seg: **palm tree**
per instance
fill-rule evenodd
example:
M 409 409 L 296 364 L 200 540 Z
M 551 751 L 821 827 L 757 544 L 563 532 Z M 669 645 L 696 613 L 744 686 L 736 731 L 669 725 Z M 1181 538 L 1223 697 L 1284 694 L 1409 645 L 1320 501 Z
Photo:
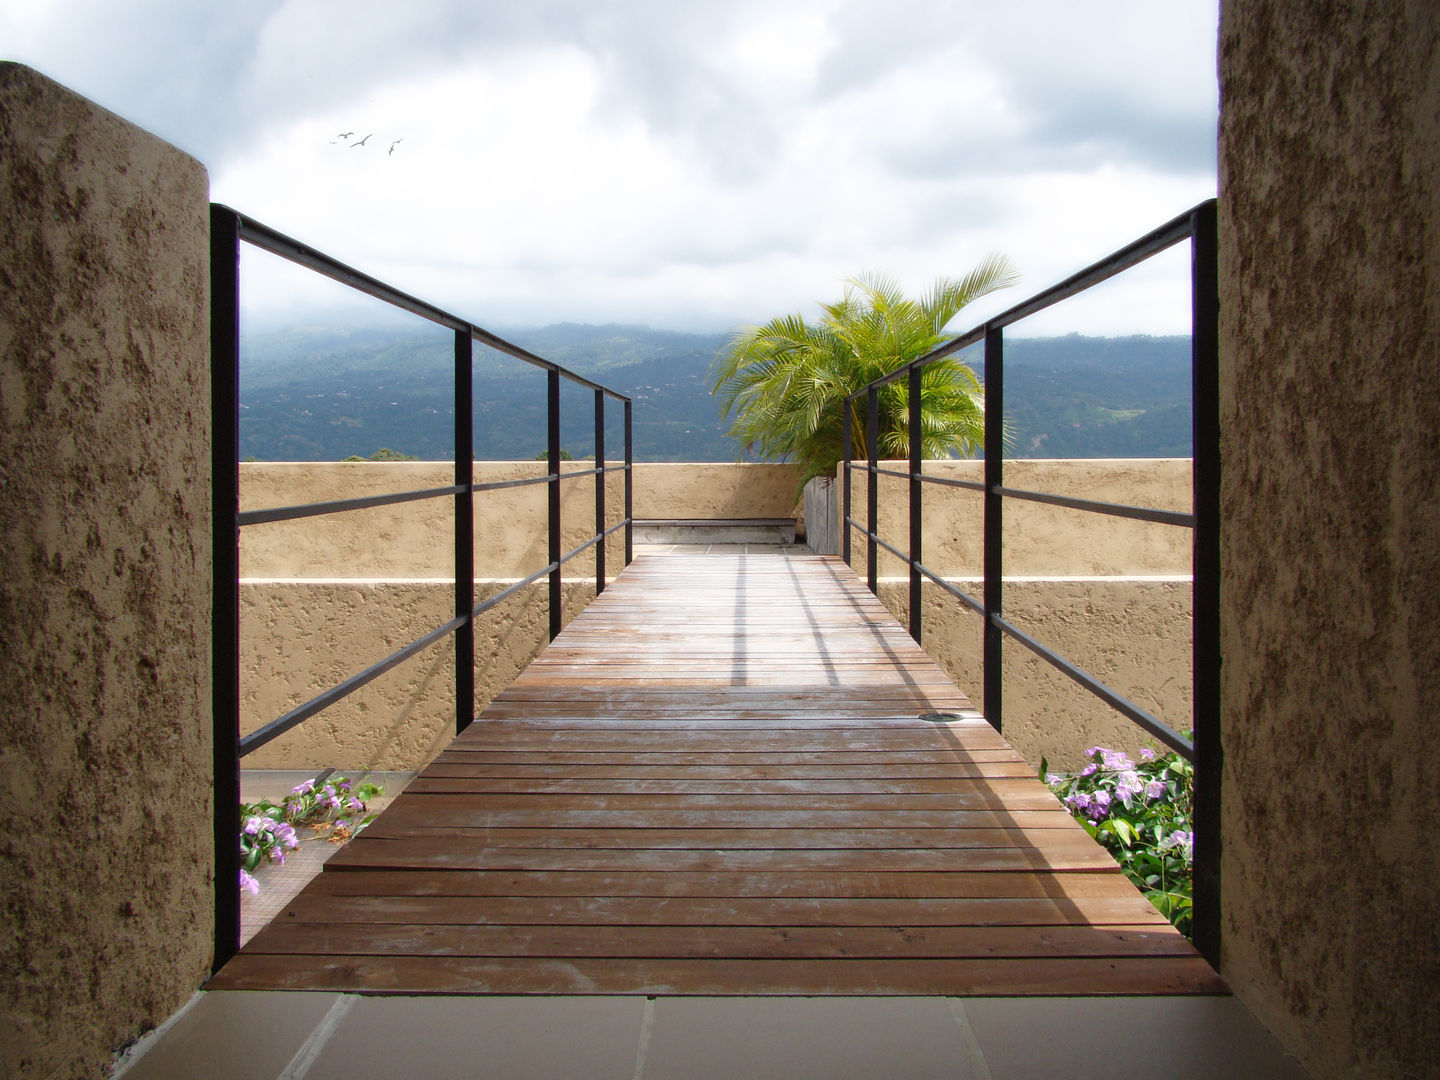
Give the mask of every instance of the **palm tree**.
M 1017 282 L 1019 275 L 1006 257 L 991 254 L 961 280 L 940 278 L 920 301 L 905 297 L 893 278 L 871 273 L 848 281 L 843 299 L 822 307 L 823 319 L 808 325 L 801 315 L 780 316 L 765 325 L 742 328 L 718 356 L 712 371 L 712 391 L 723 398 L 723 418 L 732 419 L 730 433 L 762 459 L 795 461 L 800 467 L 802 485 L 814 476 L 833 476 L 842 452 L 842 407 L 845 396 L 948 341 L 947 324 L 971 301 Z M 979 378 L 962 362 L 950 356 L 926 366 L 921 380 L 922 456 L 931 457 L 970 455 L 983 446 L 984 430 L 983 394 Z M 908 457 L 908 386 L 899 379 L 879 391 L 879 451 L 882 457 Z M 852 413 L 852 446 L 865 447 L 864 408 Z

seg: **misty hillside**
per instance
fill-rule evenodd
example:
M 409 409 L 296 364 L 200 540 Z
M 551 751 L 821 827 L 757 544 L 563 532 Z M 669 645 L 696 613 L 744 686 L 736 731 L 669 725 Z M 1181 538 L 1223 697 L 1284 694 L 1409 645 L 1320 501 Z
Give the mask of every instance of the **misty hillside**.
M 386 448 L 423 459 L 451 457 L 453 421 L 452 337 L 447 331 L 294 328 L 246 336 L 242 342 L 240 454 L 257 460 L 337 460 Z M 1120 457 L 1189 456 L 1190 450 L 1189 338 L 1183 337 L 1070 337 L 1006 341 L 1006 409 L 1016 457 Z M 726 461 L 740 458 L 739 444 L 727 437 L 708 384 L 709 366 L 728 334 L 692 335 L 633 326 L 562 324 L 507 335 L 515 344 L 633 397 L 635 459 L 650 461 Z M 476 345 L 475 355 L 475 448 L 478 459 L 532 458 L 545 449 L 545 376 L 539 369 Z M 577 458 L 593 453 L 593 392 L 562 381 L 562 445 Z M 607 411 L 607 451 L 621 453 L 620 407 L 612 401 Z M 965 355 L 983 377 L 978 349 Z

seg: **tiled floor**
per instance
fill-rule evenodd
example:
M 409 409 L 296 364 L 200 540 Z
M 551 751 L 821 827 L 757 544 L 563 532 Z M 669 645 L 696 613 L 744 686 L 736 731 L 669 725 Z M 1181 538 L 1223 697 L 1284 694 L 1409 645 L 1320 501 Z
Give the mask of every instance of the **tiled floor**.
M 143 1042 L 115 1074 L 127 1080 L 364 1080 L 494 1078 L 688 1080 L 885 1078 L 971 1080 L 1101 1080 L 1129 1076 L 1163 1076 L 1170 1080 L 1302 1080 L 1306 1075 L 1235 999 L 1223 997 L 1157 998 L 925 998 L 365 997 L 319 993 L 217 992 L 201 994 L 161 1037 Z

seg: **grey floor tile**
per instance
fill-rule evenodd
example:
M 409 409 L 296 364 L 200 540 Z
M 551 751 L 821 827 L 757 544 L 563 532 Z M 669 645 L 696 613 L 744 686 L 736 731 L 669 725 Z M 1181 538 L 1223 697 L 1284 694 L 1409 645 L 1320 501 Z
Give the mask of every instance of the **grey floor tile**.
M 236 992 L 205 992 L 197 1002 L 120 1074 L 124 1080 L 276 1080 L 338 999 L 338 995 L 326 993 Z
M 304 1080 L 452 1080 L 528 1078 L 551 1080 L 632 1080 L 646 999 L 638 997 L 426 997 L 363 997 L 354 1002 Z
M 644 1063 L 643 1080 L 745 1080 L 774 1077 L 789 1080 L 928 1080 L 979 1080 L 983 1077 L 944 998 L 657 998 Z
M 1106 1080 L 1127 1076 L 1162 1076 L 1169 1080 L 1305 1080 L 1306 1074 L 1238 1000 L 1230 997 L 1194 997 L 1126 998 L 966 998 L 961 1001 L 994 1080 Z

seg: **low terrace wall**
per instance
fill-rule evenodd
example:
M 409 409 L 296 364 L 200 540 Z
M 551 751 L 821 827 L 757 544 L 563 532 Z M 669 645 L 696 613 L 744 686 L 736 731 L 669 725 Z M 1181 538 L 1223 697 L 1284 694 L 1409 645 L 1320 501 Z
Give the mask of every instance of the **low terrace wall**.
M 242 728 L 249 731 L 450 618 L 453 539 L 450 502 L 442 499 L 247 528 L 242 533 Z M 1190 709 L 1189 531 L 1016 502 L 1007 512 L 1006 611 L 1015 621 L 1181 731 L 1188 728 Z M 247 768 L 418 769 L 443 747 L 454 731 L 453 648 L 447 639 L 245 759 Z M 1138 729 L 1017 645 L 1006 646 L 1006 735 L 1038 767 L 1042 756 L 1059 766 L 1078 765 L 1083 748 L 1098 743 L 1136 750 L 1147 742 Z M 796 489 L 793 466 L 744 464 L 636 464 L 634 501 L 636 518 L 755 518 L 791 516 Z M 247 463 L 241 468 L 242 506 L 247 509 L 446 485 L 448 463 Z M 1170 509 L 1189 506 L 1189 461 L 1030 461 L 1007 464 L 1007 480 L 1016 486 Z M 485 492 L 477 497 L 476 548 L 479 600 L 541 568 L 546 558 L 544 485 Z M 546 589 L 540 581 L 485 616 L 477 628 L 477 712 L 505 687 L 546 643 Z M 924 561 L 978 594 L 981 499 L 964 489 L 928 490 Z M 980 621 L 940 589 L 926 585 L 924 646 L 977 702 L 980 689 Z M 566 551 L 582 542 L 594 527 L 593 480 L 565 482 L 561 510 Z M 899 546 L 907 542 L 906 484 L 883 477 L 879 488 L 881 532 Z M 565 621 L 594 597 L 593 561 L 587 552 L 565 566 Z M 899 562 L 887 554 L 880 565 L 880 597 L 903 622 L 909 597 Z M 477 483 L 543 475 L 543 462 L 477 463 Z M 979 462 L 926 462 L 926 471 L 978 480 Z M 621 520 L 624 487 L 616 475 L 607 488 L 608 522 Z M 617 532 L 606 551 L 611 577 L 623 567 L 623 538 Z M 854 506 L 864 507 L 864 477 L 856 476 Z M 864 544 L 855 544 L 855 569 L 864 575 Z

